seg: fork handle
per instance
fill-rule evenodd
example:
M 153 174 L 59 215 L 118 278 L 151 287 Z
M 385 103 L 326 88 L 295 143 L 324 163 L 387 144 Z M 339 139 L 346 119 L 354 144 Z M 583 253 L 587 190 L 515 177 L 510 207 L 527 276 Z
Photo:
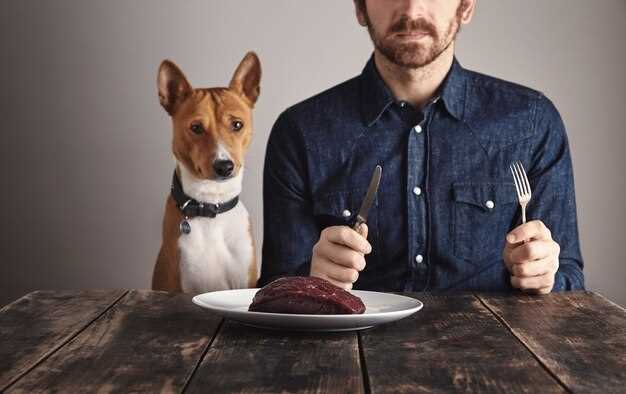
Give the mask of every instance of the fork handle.
M 527 220 L 526 219 L 526 206 L 524 205 L 521 206 L 522 210 L 522 224 L 525 224 Z M 530 241 L 527 240 L 524 240 L 523 242 L 524 244 Z

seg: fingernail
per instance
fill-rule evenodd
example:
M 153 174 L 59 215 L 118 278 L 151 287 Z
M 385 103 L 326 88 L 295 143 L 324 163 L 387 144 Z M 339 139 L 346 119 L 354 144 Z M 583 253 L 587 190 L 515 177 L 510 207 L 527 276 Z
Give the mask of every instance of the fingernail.
M 514 243 L 516 240 L 516 239 L 515 235 L 511 234 L 509 234 L 506 236 L 506 240 L 510 243 Z

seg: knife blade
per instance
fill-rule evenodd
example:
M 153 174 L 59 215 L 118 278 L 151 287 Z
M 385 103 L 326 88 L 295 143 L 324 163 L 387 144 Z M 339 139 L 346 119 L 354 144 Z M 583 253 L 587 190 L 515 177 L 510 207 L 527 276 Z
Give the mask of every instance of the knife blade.
M 382 174 L 382 167 L 379 165 L 377 165 L 374 170 L 364 199 L 357 215 L 356 220 L 352 228 L 360 234 L 363 235 L 361 228 L 361 224 L 366 223 L 367 219 L 368 213 L 374 200 L 375 199 L 380 182 Z

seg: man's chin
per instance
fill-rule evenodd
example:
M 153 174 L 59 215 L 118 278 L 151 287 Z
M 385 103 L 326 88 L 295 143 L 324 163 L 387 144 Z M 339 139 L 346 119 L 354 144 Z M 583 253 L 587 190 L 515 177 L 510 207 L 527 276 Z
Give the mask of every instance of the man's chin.
M 429 48 L 424 48 L 424 46 L 417 44 L 412 44 L 408 45 L 403 45 L 396 48 L 392 51 L 381 51 L 390 61 L 400 66 L 410 68 L 419 68 L 431 63 L 434 60 L 430 51 Z

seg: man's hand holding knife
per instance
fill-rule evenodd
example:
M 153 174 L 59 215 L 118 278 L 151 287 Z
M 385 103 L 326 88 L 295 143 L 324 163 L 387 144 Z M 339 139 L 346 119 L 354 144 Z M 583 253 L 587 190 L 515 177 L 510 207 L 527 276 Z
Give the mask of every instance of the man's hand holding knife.
M 325 228 L 321 233 L 319 241 L 313 246 L 310 275 L 324 279 L 344 289 L 350 289 L 357 280 L 360 272 L 366 267 L 364 254 L 369 254 L 372 249 L 367 239 L 368 228 L 366 224 L 367 214 L 375 198 L 382 174 L 381 166 L 376 166 L 365 197 L 357 216 L 356 221 L 352 228 L 345 226 L 333 226 Z

